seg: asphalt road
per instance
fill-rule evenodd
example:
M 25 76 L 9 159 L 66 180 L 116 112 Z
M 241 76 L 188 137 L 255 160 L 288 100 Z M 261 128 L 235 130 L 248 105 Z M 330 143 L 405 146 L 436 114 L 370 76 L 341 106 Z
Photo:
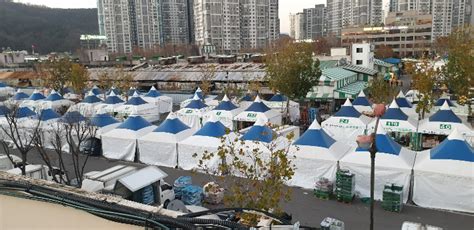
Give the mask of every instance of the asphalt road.
M 344 221 L 346 229 L 351 230 L 365 230 L 369 229 L 369 206 L 356 199 L 353 203 L 349 204 L 342 203 L 332 200 L 322 200 L 315 198 L 309 190 L 305 190 L 298 188 L 293 188 L 291 201 L 282 204 L 285 211 L 293 216 L 293 221 L 299 221 L 301 225 L 319 227 L 320 222 L 326 217 L 332 217 Z M 474 215 L 435 210 L 422 208 L 411 205 L 405 205 L 401 213 L 394 213 L 386 211 L 382 209 L 380 203 L 375 204 L 375 229 L 394 230 L 400 230 L 403 222 L 406 221 L 416 222 L 441 227 L 445 230 L 474 230 Z M 172 184 L 177 177 L 185 175 L 192 176 L 193 184 L 203 185 L 211 180 L 210 176 L 203 174 L 171 168 L 159 167 L 170 175 L 164 180 Z M 86 172 L 103 170 L 118 164 L 134 165 L 140 168 L 146 166 L 142 164 L 127 162 L 113 161 L 100 157 L 90 157 L 85 168 Z M 28 158 L 28 162 L 32 164 L 42 164 L 42 160 L 37 153 L 31 152 Z M 71 162 L 68 154 L 65 158 L 65 162 Z M 72 167 L 72 163 L 65 167 Z

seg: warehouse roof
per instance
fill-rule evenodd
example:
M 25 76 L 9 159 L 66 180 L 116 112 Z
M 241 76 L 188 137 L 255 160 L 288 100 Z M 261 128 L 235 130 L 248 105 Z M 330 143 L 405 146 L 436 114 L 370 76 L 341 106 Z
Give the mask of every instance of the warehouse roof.
M 355 75 L 356 75 L 356 73 L 346 70 L 342 68 L 336 67 L 338 68 L 333 68 L 323 69 L 322 72 L 322 76 L 323 76 L 327 79 L 332 80 L 330 81 L 335 81 L 351 77 Z

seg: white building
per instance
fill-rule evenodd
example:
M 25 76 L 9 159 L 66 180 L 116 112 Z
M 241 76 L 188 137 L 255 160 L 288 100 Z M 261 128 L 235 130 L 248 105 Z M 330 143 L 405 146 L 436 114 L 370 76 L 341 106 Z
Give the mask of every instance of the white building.
M 27 51 L 5 51 L 1 53 L 0 54 L 0 66 L 4 66 L 14 64 L 18 64 L 25 63 L 25 56 L 28 54 Z
M 295 16 L 295 34 L 294 39 L 297 40 L 304 40 L 305 38 L 306 33 L 305 28 L 305 14 L 303 13 L 297 13 Z
M 369 43 L 353 43 L 351 49 L 351 55 L 352 63 L 353 65 L 360 66 L 371 69 L 374 69 L 374 46 Z
M 264 48 L 272 42 L 279 38 L 278 0 L 194 0 L 194 14 L 195 36 L 196 44 L 200 47 L 207 45 L 212 45 L 218 53 L 234 53 L 239 52 L 243 49 L 255 49 Z

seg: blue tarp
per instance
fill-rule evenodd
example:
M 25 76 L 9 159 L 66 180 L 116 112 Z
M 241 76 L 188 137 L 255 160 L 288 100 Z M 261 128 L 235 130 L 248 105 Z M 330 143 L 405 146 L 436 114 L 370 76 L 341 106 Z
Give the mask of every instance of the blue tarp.
M 448 138 L 441 143 L 437 146 L 430 150 L 430 159 L 434 159 L 455 160 L 471 162 L 474 162 L 474 150 L 466 141 L 462 140 L 456 140 L 458 139 L 451 140 Z
M 444 104 L 445 100 L 451 108 L 452 107 L 455 105 L 450 101 L 452 100 L 445 98 L 441 98 L 439 99 L 435 102 L 434 106 L 441 106 Z
M 13 100 L 23 100 L 29 98 L 29 95 L 23 92 L 18 92 L 13 96 Z
M 269 110 L 271 109 L 262 102 L 255 102 L 251 104 L 245 111 L 256 112 L 264 113 Z
M 182 190 L 182 197 L 181 199 L 185 205 L 195 205 L 200 206 L 202 201 L 203 195 L 203 190 L 201 187 L 193 185 L 186 185 Z
M 91 104 L 101 102 L 102 100 L 95 95 L 89 95 L 85 97 L 82 101 L 82 103 L 86 103 Z
M 175 194 L 176 199 L 181 199 L 182 197 L 182 192 L 185 187 L 189 185 L 192 185 L 192 178 L 189 176 L 181 176 L 174 181 L 173 187 Z
M 107 96 L 106 100 L 103 102 L 106 104 L 114 104 L 123 103 L 124 101 L 117 96 Z
M 151 124 L 143 118 L 140 116 L 129 116 L 122 124 L 117 127 L 117 129 L 127 129 L 137 131 L 146 127 L 152 126 L 151 125 Z
M 352 104 L 355 106 L 355 105 L 360 106 L 371 106 L 371 105 L 368 99 L 366 98 L 368 97 L 357 97 Z
M 38 92 L 34 93 L 27 99 L 34 101 L 45 99 L 45 96 L 42 94 Z
M 328 135 L 324 130 L 320 129 L 308 129 L 301 137 L 294 142 L 294 145 L 303 145 L 319 147 L 328 148 L 335 143 L 335 140 Z
M 280 94 L 276 94 L 274 95 L 273 95 L 271 99 L 268 101 L 281 102 L 287 101 L 287 97 Z
M 128 105 L 138 105 L 147 104 L 147 102 L 140 97 L 136 96 L 138 97 L 132 97 L 128 100 L 129 101 L 124 104 Z
M 81 122 L 86 120 L 86 119 L 83 115 L 76 111 L 71 111 L 73 112 L 68 112 L 65 114 L 60 118 L 59 119 L 60 122 L 72 124 L 72 123 L 76 123 Z
M 436 113 L 429 117 L 429 121 L 436 122 L 445 122 L 458 123 L 462 123 L 461 119 L 457 116 L 456 116 L 452 110 L 438 110 Z
M 120 122 L 118 121 L 110 115 L 106 113 L 102 114 L 96 114 L 90 121 L 91 125 L 98 127 L 103 127 Z
M 153 132 L 159 132 L 175 134 L 179 133 L 190 128 L 179 119 L 177 118 L 173 118 L 175 119 L 167 119 L 158 126 Z
M 191 100 L 190 103 L 184 108 L 193 109 L 201 109 L 207 107 L 207 105 L 200 100 Z
M 44 100 L 49 101 L 56 101 L 65 99 L 59 94 L 57 93 L 52 93 Z
M 242 140 L 253 141 L 259 141 L 269 143 L 273 140 L 273 131 L 267 126 L 257 126 L 255 125 L 251 127 L 248 132 L 244 134 L 241 138 Z
M 218 106 L 213 109 L 216 110 L 230 111 L 235 109 L 237 108 L 239 108 L 230 101 L 224 101 L 220 102 Z
M 399 108 L 388 108 L 384 114 L 381 118 L 382 119 L 403 120 L 404 121 L 408 120 L 408 116 Z
M 16 118 L 22 118 L 34 116 L 37 114 L 29 108 L 27 107 L 20 107 L 16 112 Z
M 226 133 L 226 128 L 221 122 L 217 121 L 215 122 L 209 122 L 205 123 L 203 127 L 193 135 L 196 136 L 201 136 L 216 137 L 218 138 L 224 136 Z
M 352 117 L 357 118 L 361 116 L 361 114 L 352 106 L 341 106 L 341 107 L 338 112 L 333 116 L 338 117 Z
M 50 120 L 53 119 L 60 118 L 61 116 L 53 110 L 51 109 L 45 109 L 41 111 L 39 115 L 39 120 L 44 121 Z

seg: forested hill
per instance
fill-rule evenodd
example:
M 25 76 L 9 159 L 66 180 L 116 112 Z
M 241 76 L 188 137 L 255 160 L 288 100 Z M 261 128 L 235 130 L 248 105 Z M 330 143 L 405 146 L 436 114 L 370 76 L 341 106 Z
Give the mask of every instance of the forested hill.
M 81 34 L 98 34 L 97 9 L 57 9 L 11 2 L 7 0 L 0 0 L 0 49 L 9 47 L 13 50 L 28 50 L 30 53 L 32 45 L 35 45 L 35 51 L 43 54 L 55 51 L 62 52 L 68 51 L 75 52 L 79 47 L 79 38 Z

